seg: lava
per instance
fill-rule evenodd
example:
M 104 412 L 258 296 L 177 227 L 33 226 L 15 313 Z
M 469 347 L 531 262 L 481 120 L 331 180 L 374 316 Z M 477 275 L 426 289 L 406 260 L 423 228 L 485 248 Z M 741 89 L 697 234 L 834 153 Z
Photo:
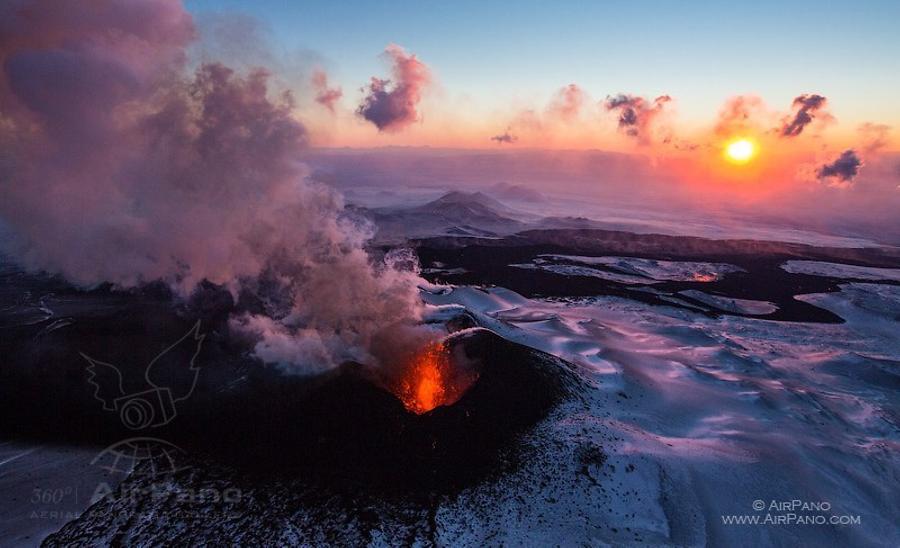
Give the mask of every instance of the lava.
M 456 402 L 476 379 L 478 375 L 454 367 L 449 351 L 443 343 L 437 341 L 429 343 L 410 359 L 404 370 L 395 392 L 406 408 L 416 414 L 422 414 L 442 405 L 450 405 Z

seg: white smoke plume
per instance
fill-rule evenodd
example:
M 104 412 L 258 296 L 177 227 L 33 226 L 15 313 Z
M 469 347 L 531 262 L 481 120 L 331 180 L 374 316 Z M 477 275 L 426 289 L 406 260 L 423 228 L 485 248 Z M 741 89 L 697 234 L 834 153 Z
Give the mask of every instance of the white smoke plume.
M 164 279 L 186 296 L 204 279 L 236 289 L 252 289 L 265 280 L 288 304 L 270 315 L 233 318 L 233 328 L 258 336 L 256 355 L 267 361 L 280 363 L 298 373 L 328 368 L 346 359 L 371 360 L 371 342 L 397 323 L 414 323 L 421 314 L 415 270 L 395 254 L 375 263 L 363 249 L 370 229 L 344 214 L 341 196 L 308 180 L 305 167 L 294 159 L 307 144 L 307 131 L 294 117 L 292 96 L 271 91 L 263 68 L 241 75 L 221 64 L 207 63 L 189 72 L 185 51 L 196 35 L 192 19 L 177 0 L 107 0 L 80 3 L 30 0 L 7 3 L 0 9 L 0 151 L 0 219 L 11 227 L 15 238 L 4 249 L 27 268 L 60 273 L 79 285 L 107 281 L 126 287 Z

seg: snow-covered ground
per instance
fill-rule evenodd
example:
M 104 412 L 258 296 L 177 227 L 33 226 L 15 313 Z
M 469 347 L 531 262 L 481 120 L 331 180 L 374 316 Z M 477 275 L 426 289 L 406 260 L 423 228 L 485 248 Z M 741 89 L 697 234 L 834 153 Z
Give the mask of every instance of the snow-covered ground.
M 0 546 L 38 546 L 44 538 L 78 516 L 91 505 L 95 497 L 116 488 L 122 476 L 103 469 L 93 462 L 102 448 L 81 447 L 8 441 L 2 441 L 0 445 Z
M 530 263 L 510 264 L 511 267 L 529 270 L 541 270 L 565 276 L 576 276 L 593 277 L 624 284 L 647 284 L 658 283 L 657 281 L 640 276 L 620 273 L 584 266 L 568 264 L 555 264 L 539 259 L 534 263 Z
M 633 257 L 604 256 L 599 257 L 545 254 L 534 258 L 531 263 L 510 264 L 511 267 L 532 270 L 541 270 L 565 276 L 578 276 L 593 277 L 624 284 L 651 284 L 668 281 L 714 282 L 730 273 L 744 271 L 738 266 L 720 263 L 671 261 L 646 259 Z
M 680 295 L 684 296 L 725 311 L 739 314 L 758 315 L 767 315 L 775 312 L 778 308 L 775 304 L 767 301 L 763 301 L 744 299 L 740 299 L 706 293 L 698 290 L 684 290 L 679 292 Z
M 900 269 L 888 268 L 867 267 L 827 262 L 800 260 L 791 260 L 784 263 L 781 267 L 787 272 L 799 274 L 806 274 L 818 276 L 849 279 L 854 279 L 884 281 L 900 281 Z
M 626 257 L 610 256 L 596 257 L 565 255 L 542 255 L 542 257 L 557 261 L 564 260 L 590 265 L 599 265 L 628 274 L 633 274 L 661 281 L 683 281 L 710 282 L 718 280 L 730 273 L 744 271 L 739 267 L 729 264 L 717 263 L 657 260 L 634 257 Z
M 565 302 L 528 299 L 508 290 L 464 287 L 424 296 L 446 314 L 464 307 L 484 325 L 512 340 L 555 354 L 578 365 L 588 385 L 583 400 L 569 402 L 544 421 L 529 439 L 533 450 L 526 467 L 511 476 L 472 489 L 437 508 L 438 539 L 453 544 L 511 543 L 617 545 L 641 544 L 747 546 L 751 545 L 896 546 L 900 541 L 896 521 L 900 513 L 900 429 L 898 423 L 900 356 L 897 315 L 900 310 L 900 287 L 871 284 L 848 284 L 840 292 L 799 297 L 841 315 L 846 324 L 787 323 L 732 316 L 712 318 L 683 309 L 654 306 L 615 297 L 589 298 Z M 739 525 L 725 522 L 746 515 L 760 523 Z M 597 449 L 608 455 L 605 461 L 593 457 Z
M 664 261 L 634 257 L 588 257 L 580 255 L 539 255 L 530 263 L 510 264 L 511 267 L 529 270 L 542 270 L 565 276 L 585 276 L 625 284 L 651 284 L 668 281 L 699 282 L 714 282 L 733 272 L 743 272 L 742 268 L 730 264 L 681 261 Z

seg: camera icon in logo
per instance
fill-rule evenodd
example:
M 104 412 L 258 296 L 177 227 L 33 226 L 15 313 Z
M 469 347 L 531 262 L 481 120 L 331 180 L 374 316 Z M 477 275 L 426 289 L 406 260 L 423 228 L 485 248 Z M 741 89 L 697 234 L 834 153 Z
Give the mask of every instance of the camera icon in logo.
M 199 320 L 183 337 L 156 356 L 145 369 L 141 384 L 147 389 L 139 388 L 129 393 L 124 387 L 122 370 L 115 365 L 94 359 L 82 353 L 82 357 L 88 362 L 88 381 L 94 388 L 94 397 L 103 404 L 103 410 L 116 412 L 125 427 L 134 430 L 161 427 L 171 422 L 177 415 L 176 404 L 190 396 L 196 385 L 199 369 L 195 362 L 205 336 L 199 332 L 200 326 Z
M 175 402 L 172 397 L 171 391 L 167 388 L 157 388 L 138 393 L 125 396 L 114 400 L 115 407 L 123 424 L 128 428 L 134 430 L 140 430 L 146 428 L 163 426 L 176 417 Z

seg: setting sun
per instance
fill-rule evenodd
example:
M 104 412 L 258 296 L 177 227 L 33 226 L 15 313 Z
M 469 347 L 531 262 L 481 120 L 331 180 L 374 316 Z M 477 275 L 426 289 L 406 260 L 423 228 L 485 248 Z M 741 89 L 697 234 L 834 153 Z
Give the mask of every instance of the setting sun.
M 726 148 L 725 152 L 728 159 L 736 163 L 746 163 L 756 154 L 756 147 L 752 141 L 745 139 L 739 139 L 729 143 Z

